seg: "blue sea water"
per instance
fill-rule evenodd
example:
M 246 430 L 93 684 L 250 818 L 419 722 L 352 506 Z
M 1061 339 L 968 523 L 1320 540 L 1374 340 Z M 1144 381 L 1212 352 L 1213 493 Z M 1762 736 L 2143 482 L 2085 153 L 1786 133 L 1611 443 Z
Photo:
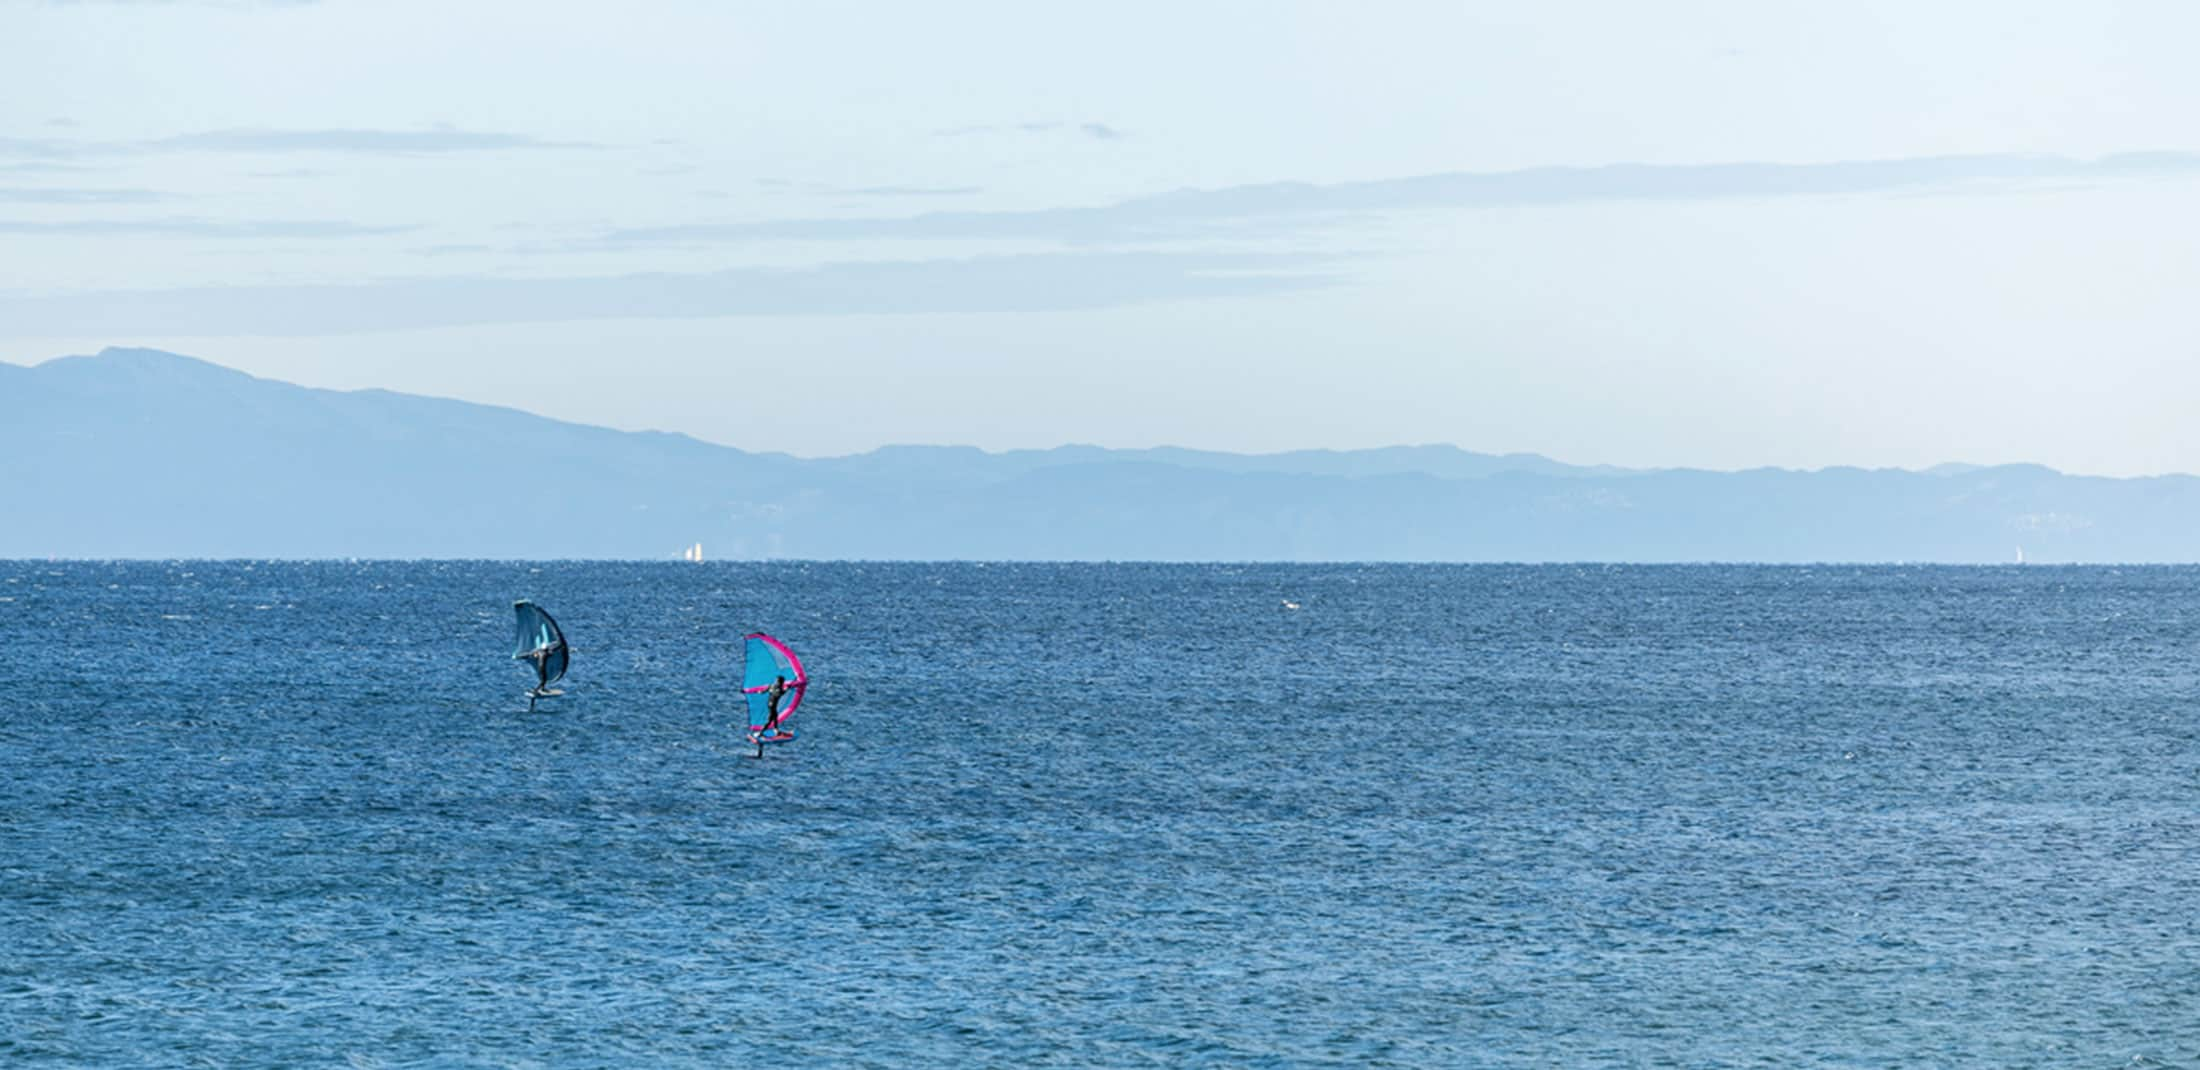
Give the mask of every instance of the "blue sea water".
M 15 1066 L 2115 1066 L 2200 1064 L 2200 569 L 436 563 L 0 563 L 0 1064 Z M 761 627 L 789 641 L 815 674 L 797 741 L 754 761 L 738 736 L 741 634 Z M 566 696 L 526 713 L 509 605 L 524 596 L 556 612 L 576 649 Z

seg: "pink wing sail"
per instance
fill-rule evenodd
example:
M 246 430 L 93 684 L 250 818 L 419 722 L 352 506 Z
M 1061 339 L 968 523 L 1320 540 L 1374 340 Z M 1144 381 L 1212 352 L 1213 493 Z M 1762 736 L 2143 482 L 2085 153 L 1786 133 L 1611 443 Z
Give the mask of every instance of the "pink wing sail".
M 762 733 L 771 719 L 768 691 L 778 679 L 785 679 L 787 688 L 779 707 L 779 723 L 783 731 L 785 722 L 799 707 L 805 694 L 808 678 L 800 660 L 789 647 L 775 637 L 759 632 L 745 636 L 745 658 L 743 688 L 749 709 L 749 732 Z

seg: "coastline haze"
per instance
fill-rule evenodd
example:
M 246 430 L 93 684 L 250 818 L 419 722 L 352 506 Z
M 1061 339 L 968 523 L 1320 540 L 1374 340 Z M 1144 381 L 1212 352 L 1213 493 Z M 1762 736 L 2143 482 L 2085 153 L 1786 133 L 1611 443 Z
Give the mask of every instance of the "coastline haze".
M 0 384 L 21 410 L 0 433 L 0 495 L 14 507 L 0 534 L 0 557 L 664 559 L 700 541 L 718 558 L 891 560 L 1617 562 L 2185 562 L 2195 555 L 2188 533 L 2200 528 L 2200 477 L 2119 480 L 2065 475 L 2043 466 L 1943 464 L 1924 471 L 1848 468 L 1717 471 L 1567 465 L 1533 453 L 1479 454 L 1448 445 L 1244 454 L 1170 448 L 1118 451 L 1090 445 L 1001 452 L 914 444 L 816 460 L 737 449 L 665 432 L 629 432 L 557 421 L 520 410 L 378 390 L 310 389 L 155 350 L 113 349 L 26 368 L 0 364 Z

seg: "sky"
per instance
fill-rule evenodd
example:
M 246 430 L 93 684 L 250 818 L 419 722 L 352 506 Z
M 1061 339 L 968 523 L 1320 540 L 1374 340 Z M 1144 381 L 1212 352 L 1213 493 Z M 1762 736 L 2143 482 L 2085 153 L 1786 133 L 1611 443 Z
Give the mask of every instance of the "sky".
M 818 457 L 892 444 L 1181 446 L 1246 451 L 1436 443 L 1630 466 L 1900 466 L 2027 461 L 2110 476 L 2200 470 L 2187 410 L 2200 395 L 2200 169 L 2199 6 L 2176 2 L 1748 2 L 892 4 L 344 0 L 0 0 L 0 361 L 22 364 L 119 345 L 160 347 L 308 386 L 388 388 L 520 407 L 560 418 Z

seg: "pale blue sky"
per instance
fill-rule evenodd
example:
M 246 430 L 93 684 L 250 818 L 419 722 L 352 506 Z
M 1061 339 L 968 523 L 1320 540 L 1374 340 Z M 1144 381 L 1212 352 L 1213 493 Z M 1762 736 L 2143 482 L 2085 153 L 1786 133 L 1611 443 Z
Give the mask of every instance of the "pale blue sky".
M 501 403 L 591 423 L 679 430 L 744 448 L 839 454 L 885 443 L 1180 445 L 1246 450 L 1436 442 L 1628 465 L 1895 465 L 2032 460 L 2084 472 L 2200 471 L 2200 439 L 2183 430 L 2200 387 L 2200 141 L 2189 130 L 2200 109 L 2200 9 L 2184 3 L 2063 3 L 977 4 L 17 2 L 0 4 L 0 359 L 22 364 L 113 344 L 154 345 L 317 386 L 377 386 Z

